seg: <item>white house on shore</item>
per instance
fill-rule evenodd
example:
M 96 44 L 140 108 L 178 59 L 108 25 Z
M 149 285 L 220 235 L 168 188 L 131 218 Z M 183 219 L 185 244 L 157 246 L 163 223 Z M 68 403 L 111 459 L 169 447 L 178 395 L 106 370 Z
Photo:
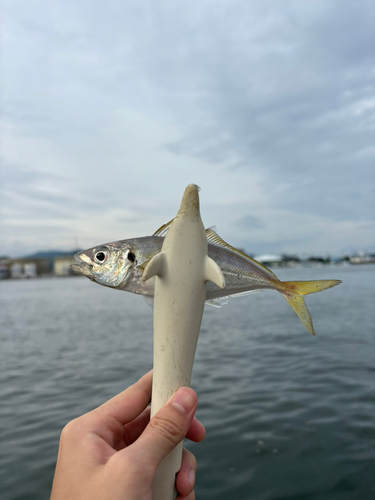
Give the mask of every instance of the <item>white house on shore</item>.
M 74 263 L 75 261 L 73 256 L 65 255 L 63 256 L 58 256 L 54 258 L 53 267 L 53 272 L 55 276 L 67 276 L 75 274 L 70 268 L 70 265 Z
M 267 254 L 263 254 L 254 257 L 254 260 L 266 266 L 279 266 L 283 264 L 283 257 L 278 255 Z

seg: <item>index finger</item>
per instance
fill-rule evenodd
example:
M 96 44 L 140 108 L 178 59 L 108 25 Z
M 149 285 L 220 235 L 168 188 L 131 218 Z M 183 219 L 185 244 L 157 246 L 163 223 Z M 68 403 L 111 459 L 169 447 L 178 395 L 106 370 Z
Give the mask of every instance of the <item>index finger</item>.
M 152 370 L 140 378 L 135 384 L 134 384 L 121 393 L 104 403 L 95 410 L 97 412 L 113 418 L 124 425 L 135 418 L 147 407 L 151 400 L 152 378 Z

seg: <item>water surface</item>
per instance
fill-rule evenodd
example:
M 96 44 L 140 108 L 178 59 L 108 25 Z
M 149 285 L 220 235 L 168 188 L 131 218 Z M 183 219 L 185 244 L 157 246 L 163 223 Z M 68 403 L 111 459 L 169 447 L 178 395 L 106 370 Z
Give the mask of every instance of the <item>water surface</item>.
M 202 444 L 187 444 L 198 458 L 197 499 L 278 500 L 373 500 L 375 496 L 375 284 L 375 266 L 359 266 L 280 269 L 276 274 L 283 280 L 342 278 L 342 285 L 306 298 L 317 335 L 310 336 L 282 297 L 277 292 L 265 292 L 235 299 L 221 309 L 206 307 L 197 351 L 192 383 L 199 396 L 198 416 L 207 427 L 207 437 Z M 127 387 L 152 367 L 152 314 L 140 297 L 98 286 L 83 278 L 25 280 L 0 282 L 0 388 L 0 499 L 5 500 L 40 500 L 49 497 L 61 429 L 69 420 L 91 409 Z

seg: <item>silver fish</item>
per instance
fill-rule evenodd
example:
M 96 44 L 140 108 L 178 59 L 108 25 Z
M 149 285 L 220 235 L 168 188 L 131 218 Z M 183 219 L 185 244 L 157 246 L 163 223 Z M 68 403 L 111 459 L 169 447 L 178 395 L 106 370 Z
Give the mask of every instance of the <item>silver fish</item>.
M 338 280 L 299 281 L 280 281 L 273 272 L 266 267 L 230 245 L 220 238 L 214 228 L 208 228 L 206 232 L 208 243 L 208 255 L 220 266 L 225 278 L 226 285 L 223 290 L 208 281 L 206 295 L 207 303 L 218 306 L 229 296 L 235 296 L 242 295 L 265 289 L 271 289 L 279 291 L 295 312 L 310 333 L 315 335 L 311 317 L 303 299 L 304 295 L 324 290 L 342 282 Z M 81 274 L 101 285 L 142 295 L 150 305 L 153 300 L 155 278 L 147 281 L 142 280 L 143 271 L 151 258 L 161 251 L 164 237 L 172 221 L 157 230 L 153 236 L 122 240 L 98 246 L 78 253 L 74 256 L 76 263 L 71 265 L 72 270 Z

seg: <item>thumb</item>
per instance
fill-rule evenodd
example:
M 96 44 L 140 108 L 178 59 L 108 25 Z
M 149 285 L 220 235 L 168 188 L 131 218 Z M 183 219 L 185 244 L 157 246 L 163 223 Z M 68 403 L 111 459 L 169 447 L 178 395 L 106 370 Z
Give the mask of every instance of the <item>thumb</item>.
M 137 448 L 139 459 L 148 465 L 156 469 L 161 462 L 167 455 L 171 451 L 181 442 L 186 435 L 192 422 L 197 405 L 197 395 L 193 389 L 186 387 L 181 387 L 159 411 L 155 415 L 151 420 L 138 440 L 133 445 Z

